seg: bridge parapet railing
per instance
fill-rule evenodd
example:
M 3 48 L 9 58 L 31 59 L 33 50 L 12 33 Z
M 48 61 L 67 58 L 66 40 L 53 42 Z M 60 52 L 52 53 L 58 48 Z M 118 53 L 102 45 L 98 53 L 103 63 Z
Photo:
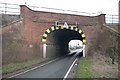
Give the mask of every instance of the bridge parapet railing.
M 112 25 L 118 25 L 119 21 L 119 15 L 107 14 L 106 15 L 106 21 L 107 25 L 111 26 Z

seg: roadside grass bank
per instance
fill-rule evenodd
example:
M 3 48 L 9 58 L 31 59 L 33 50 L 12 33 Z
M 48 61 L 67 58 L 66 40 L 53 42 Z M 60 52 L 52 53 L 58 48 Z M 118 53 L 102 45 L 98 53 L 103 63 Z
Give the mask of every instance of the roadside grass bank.
M 109 57 L 107 57 L 103 55 L 98 52 L 95 53 L 91 56 L 87 57 L 83 57 L 79 59 L 78 64 L 79 62 L 76 73 L 76 78 L 113 78 L 118 79 L 118 75 L 119 77 L 118 73 L 119 69 L 118 71 L 118 64 L 116 61 L 113 65 L 112 63 L 112 59 Z
M 93 78 L 94 72 L 93 74 L 92 67 L 92 62 L 89 58 L 85 57 L 81 57 L 83 58 L 80 58 L 79 65 L 77 69 L 76 76 L 76 78 Z
M 2 71 L 3 75 L 9 73 L 23 69 L 28 67 L 31 66 L 38 64 L 44 61 L 43 59 L 37 58 L 35 59 L 29 60 L 22 62 L 16 63 L 12 63 L 2 66 Z
M 0 67 L 0 77 L 2 73 L 2 67 Z

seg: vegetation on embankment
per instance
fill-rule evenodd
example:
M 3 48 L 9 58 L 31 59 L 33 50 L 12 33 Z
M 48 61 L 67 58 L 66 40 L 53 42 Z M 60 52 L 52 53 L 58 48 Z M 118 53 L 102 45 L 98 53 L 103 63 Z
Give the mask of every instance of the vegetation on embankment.
M 100 54 L 100 52 L 97 52 L 95 53 L 91 56 L 87 57 L 83 58 L 85 57 L 80 58 L 78 67 L 76 73 L 76 77 L 79 78 L 118 78 L 118 64 L 116 60 L 113 65 L 112 63 L 112 59 L 103 55 Z
M 86 58 L 81 57 L 83 58 L 80 58 L 79 65 L 77 69 L 76 77 L 79 78 L 93 78 L 93 74 L 94 74 L 92 70 L 92 62 L 89 58 L 85 57 Z
M 38 58 L 30 60 L 29 60 L 22 62 L 16 63 L 12 63 L 4 65 L 3 64 L 2 70 L 3 75 L 4 74 L 16 71 L 26 68 L 33 65 L 38 64 L 43 61 L 42 59 Z

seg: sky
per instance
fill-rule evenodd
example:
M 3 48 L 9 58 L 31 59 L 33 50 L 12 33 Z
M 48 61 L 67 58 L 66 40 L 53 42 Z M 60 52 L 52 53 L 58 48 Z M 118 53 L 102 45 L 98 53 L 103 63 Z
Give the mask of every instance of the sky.
M 96 13 L 101 12 L 107 14 L 111 14 L 118 15 L 118 4 L 119 0 L 4 0 L 0 1 L 1 2 L 10 3 L 23 5 L 24 3 L 25 5 L 25 2 L 30 5 L 35 6 L 43 7 L 56 8 L 60 9 L 71 10 L 83 12 Z

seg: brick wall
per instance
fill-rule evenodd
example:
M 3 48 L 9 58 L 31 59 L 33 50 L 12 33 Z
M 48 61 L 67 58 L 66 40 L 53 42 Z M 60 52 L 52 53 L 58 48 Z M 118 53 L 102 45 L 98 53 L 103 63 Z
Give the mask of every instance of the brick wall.
M 38 11 L 34 11 L 24 5 L 19 6 L 21 7 L 21 16 L 23 17 L 24 21 L 25 32 L 24 32 L 26 35 L 26 39 L 27 37 L 28 41 L 32 39 L 33 39 L 34 43 L 39 43 L 40 45 L 41 41 L 42 35 L 45 31 L 45 30 L 49 28 L 56 23 L 55 22 L 55 21 L 59 21 L 57 22 L 64 24 L 62 23 L 67 22 L 69 24 L 74 24 L 74 26 L 76 22 L 80 25 L 103 25 L 101 24 L 105 23 L 105 14 L 103 14 L 96 16 L 83 16 L 79 15 L 67 14 L 58 13 L 48 12 Z M 49 44 L 49 41 L 48 42 Z
M 16 22 L 12 23 L 10 23 L 10 24 L 0 28 L 2 32 L 0 35 L 2 35 L 2 59 L 3 59 L 2 61 L 3 65 L 11 63 L 16 63 L 32 59 L 37 58 L 41 58 L 42 56 L 42 45 L 33 43 L 29 43 L 34 41 L 32 40 L 30 40 L 25 37 L 26 35 L 24 33 L 25 28 L 23 24 L 24 24 L 23 19 L 20 20 Z M 29 41 L 29 42 L 27 41 L 28 39 Z M 31 46 L 32 44 L 32 48 Z

